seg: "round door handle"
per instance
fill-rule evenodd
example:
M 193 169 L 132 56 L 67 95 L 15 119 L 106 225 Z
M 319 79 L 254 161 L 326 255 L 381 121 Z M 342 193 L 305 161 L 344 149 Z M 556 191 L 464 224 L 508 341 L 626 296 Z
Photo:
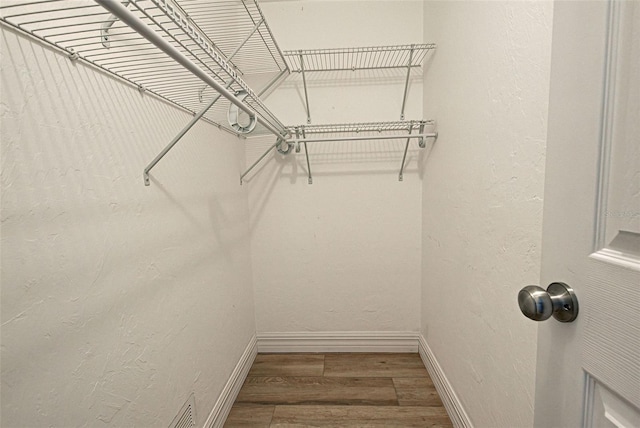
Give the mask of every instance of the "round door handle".
M 578 314 L 579 307 L 577 298 L 572 288 L 565 283 L 555 282 L 548 286 L 546 291 L 542 288 L 538 286 L 530 285 L 523 288 L 518 294 L 518 302 L 520 309 L 525 316 L 535 321 L 543 321 L 552 316 L 557 320 L 561 322 L 571 322 L 575 320 Z

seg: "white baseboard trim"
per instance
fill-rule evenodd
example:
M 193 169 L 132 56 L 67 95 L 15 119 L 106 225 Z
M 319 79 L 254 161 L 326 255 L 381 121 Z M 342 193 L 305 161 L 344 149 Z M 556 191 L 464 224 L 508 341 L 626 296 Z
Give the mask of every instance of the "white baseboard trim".
M 424 364 L 448 413 L 454 427 L 459 428 L 473 428 L 473 425 L 462 404 L 433 353 L 429 347 L 423 335 L 421 333 L 418 338 L 419 346 L 419 353 Z
M 418 332 L 384 332 L 265 332 L 257 334 L 258 352 L 268 353 L 306 352 L 311 353 L 334 352 L 418 352 Z
M 257 355 L 258 350 L 256 336 L 253 335 L 246 348 L 224 387 L 205 423 L 203 427 L 210 428 L 218 428 L 223 426 L 252 365 Z

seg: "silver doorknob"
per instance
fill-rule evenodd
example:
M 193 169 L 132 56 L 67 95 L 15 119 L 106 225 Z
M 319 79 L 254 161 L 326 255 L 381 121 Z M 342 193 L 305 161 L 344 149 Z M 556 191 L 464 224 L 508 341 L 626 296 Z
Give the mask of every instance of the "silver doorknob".
M 579 307 L 577 298 L 572 288 L 565 283 L 555 282 L 548 286 L 546 291 L 541 287 L 532 285 L 524 287 L 518 294 L 518 301 L 520 309 L 525 316 L 536 321 L 543 321 L 553 315 L 555 319 L 561 322 L 571 322 L 575 320 L 578 314 Z

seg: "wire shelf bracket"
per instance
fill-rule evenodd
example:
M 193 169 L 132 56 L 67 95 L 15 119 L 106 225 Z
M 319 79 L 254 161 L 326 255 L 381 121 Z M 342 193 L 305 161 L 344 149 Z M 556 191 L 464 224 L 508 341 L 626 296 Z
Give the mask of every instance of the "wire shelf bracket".
M 118 19 L 113 13 L 101 26 L 101 41 L 103 46 L 108 49 L 111 45 L 110 40 L 109 30 Z M 122 2 L 123 6 L 128 7 L 132 0 L 126 0 Z

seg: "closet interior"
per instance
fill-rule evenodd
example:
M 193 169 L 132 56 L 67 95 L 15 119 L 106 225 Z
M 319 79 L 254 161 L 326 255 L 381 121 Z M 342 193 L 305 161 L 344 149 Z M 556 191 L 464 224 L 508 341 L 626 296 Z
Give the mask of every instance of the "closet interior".
M 454 423 L 460 426 L 532 425 L 536 380 L 539 330 L 521 316 L 513 291 L 525 284 L 539 284 L 546 194 L 545 173 L 561 163 L 546 147 L 552 126 L 551 98 L 554 73 L 570 31 L 557 23 L 596 9 L 545 2 L 484 2 L 273 0 L 0 0 L 0 127 L 2 186 L 2 426 L 165 426 L 184 409 L 192 409 L 194 425 L 212 428 L 223 424 L 258 353 L 419 353 Z

